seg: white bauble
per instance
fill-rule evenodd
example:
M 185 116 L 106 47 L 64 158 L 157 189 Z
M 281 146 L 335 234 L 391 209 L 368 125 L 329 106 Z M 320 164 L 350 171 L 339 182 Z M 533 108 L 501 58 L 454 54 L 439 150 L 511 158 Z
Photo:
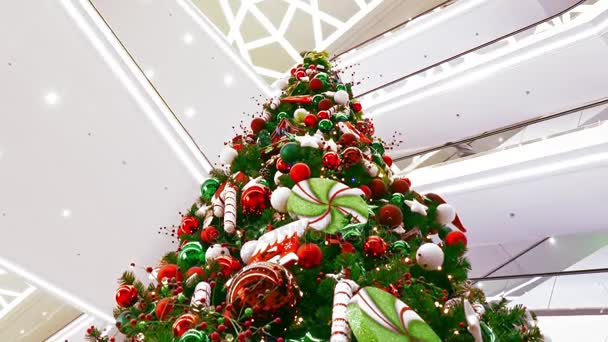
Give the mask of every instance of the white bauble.
M 286 209 L 287 201 L 291 193 L 290 189 L 286 187 L 279 187 L 273 191 L 270 200 L 272 207 L 276 210 L 281 213 L 286 213 L 287 211 Z
M 257 246 L 257 240 L 251 240 L 243 244 L 240 250 L 240 254 L 242 261 L 246 264 L 248 264 Z
M 333 97 L 335 102 L 340 105 L 344 105 L 349 102 L 349 97 L 348 93 L 344 90 L 339 90 L 335 92 Z
M 226 147 L 221 151 L 220 156 L 220 160 L 222 163 L 227 165 L 232 163 L 233 160 L 238 156 L 238 152 L 234 149 L 230 147 Z
M 436 216 L 437 222 L 443 225 L 446 225 L 450 223 L 455 220 L 456 214 L 455 210 L 451 205 L 447 204 L 439 204 L 441 205 L 437 206 L 436 212 Z
M 302 108 L 299 108 L 294 111 L 294 120 L 297 122 L 303 122 L 307 114 L 309 114 L 309 113 L 306 109 Z
M 282 90 L 286 88 L 289 84 L 289 80 L 285 78 L 279 78 L 281 79 L 277 79 L 272 85 L 273 88 Z
M 229 248 L 225 247 L 224 247 L 220 244 L 213 244 L 205 253 L 205 258 L 206 262 L 208 262 L 212 260 L 214 260 L 221 256 L 230 256 Z
M 434 271 L 438 270 L 443 263 L 444 259 L 444 254 L 441 248 L 437 245 L 433 243 L 425 243 L 419 247 L 416 253 L 416 261 L 419 266 L 428 271 Z

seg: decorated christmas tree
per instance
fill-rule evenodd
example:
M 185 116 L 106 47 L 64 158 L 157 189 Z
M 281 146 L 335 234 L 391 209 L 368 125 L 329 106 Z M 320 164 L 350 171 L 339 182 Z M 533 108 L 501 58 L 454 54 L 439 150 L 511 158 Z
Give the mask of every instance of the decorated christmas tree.
M 152 280 L 146 285 L 129 272 L 123 273 L 116 294 L 117 306 L 114 313 L 118 330 L 131 341 L 383 341 L 543 341 L 532 315 L 522 307 L 508 308 L 505 302 L 487 304 L 482 292 L 466 280 L 470 265 L 464 255 L 467 242 L 464 227 L 454 209 L 437 194 L 415 192 L 408 179 L 393 175 L 391 158 L 385 153 L 392 145 L 374 137 L 374 123 L 365 117 L 361 105 L 352 95 L 351 85 L 340 82 L 340 73 L 332 68 L 326 52 L 305 52 L 303 62 L 292 70 L 290 77 L 278 82 L 283 94 L 268 101 L 244 131 L 230 140 L 220 156 L 222 162 L 201 185 L 201 196 L 183 217 L 175 233 L 178 247 L 162 256 L 158 265 L 146 268 Z M 104 336 L 92 326 L 86 333 L 90 341 L 111 341 L 117 337 Z

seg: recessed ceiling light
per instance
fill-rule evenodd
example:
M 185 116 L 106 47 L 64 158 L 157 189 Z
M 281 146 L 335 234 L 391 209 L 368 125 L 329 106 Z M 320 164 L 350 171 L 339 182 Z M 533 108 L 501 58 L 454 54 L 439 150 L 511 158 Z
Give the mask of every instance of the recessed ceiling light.
M 187 33 L 183 36 L 182 40 L 183 38 L 184 43 L 189 44 L 191 44 L 193 42 L 194 38 L 191 33 Z
M 25 332 L 24 328 L 23 330 L 22 328 L 20 331 L 20 334 L 24 334 Z
M 499 137 L 498 140 L 498 142 L 502 143 L 504 141 L 503 137 Z
M 184 111 L 184 113 L 188 118 L 192 118 L 196 113 L 195 109 L 191 107 L 187 107 Z
M 480 282 L 476 284 L 478 288 L 482 288 L 483 287 L 483 283 Z
M 66 218 L 71 216 L 71 211 L 69 209 L 66 209 L 62 210 L 61 216 Z
M 47 314 L 46 310 L 45 312 L 42 312 L 42 316 L 46 316 Z
M 53 92 L 48 92 L 44 97 L 45 101 L 50 105 L 54 105 L 58 103 L 59 101 L 59 97 L 57 93 Z
M 554 237 L 550 237 L 549 240 L 548 240 L 551 245 L 555 245 L 556 243 L 556 239 Z
M 230 74 L 226 74 L 224 77 L 224 82 L 226 86 L 231 86 L 234 80 L 232 75 Z

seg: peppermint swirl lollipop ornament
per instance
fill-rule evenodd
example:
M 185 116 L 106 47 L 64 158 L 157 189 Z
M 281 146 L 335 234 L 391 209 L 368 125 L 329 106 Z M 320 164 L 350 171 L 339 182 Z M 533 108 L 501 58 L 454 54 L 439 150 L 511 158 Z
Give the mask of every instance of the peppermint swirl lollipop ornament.
M 356 221 L 360 223 L 367 222 L 368 216 L 368 206 L 362 197 L 363 193 L 359 188 L 351 188 L 344 184 L 333 180 L 322 178 L 312 178 L 297 183 L 293 188 L 287 202 L 287 211 L 292 214 L 300 218 L 309 220 L 309 226 L 315 229 L 329 233 L 334 233 L 350 223 L 351 216 Z

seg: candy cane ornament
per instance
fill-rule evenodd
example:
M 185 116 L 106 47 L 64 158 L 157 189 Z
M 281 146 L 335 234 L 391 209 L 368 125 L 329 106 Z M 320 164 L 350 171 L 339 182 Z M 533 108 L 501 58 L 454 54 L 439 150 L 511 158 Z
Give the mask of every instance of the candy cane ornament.
M 353 281 L 348 279 L 343 279 L 338 282 L 334 290 L 334 296 L 332 314 L 332 321 L 330 342 L 351 342 L 351 329 L 347 321 L 347 307 L 353 295 L 359 289 L 359 285 Z
M 237 196 L 237 191 L 235 187 L 231 184 L 227 184 L 225 188 L 224 199 L 224 229 L 227 233 L 231 234 L 235 233 L 236 229 L 236 224 Z
M 210 284 L 204 281 L 200 281 L 196 286 L 192 297 L 190 306 L 198 309 L 209 306 L 210 302 L 211 294 L 211 288 Z

